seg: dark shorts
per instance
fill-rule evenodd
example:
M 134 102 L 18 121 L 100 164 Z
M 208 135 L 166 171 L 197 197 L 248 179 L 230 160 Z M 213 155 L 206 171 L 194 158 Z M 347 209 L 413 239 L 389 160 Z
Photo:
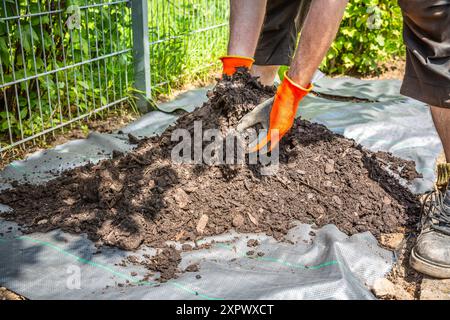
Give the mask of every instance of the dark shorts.
M 404 39 L 407 49 L 407 56 L 406 69 L 403 84 L 401 88 L 401 93 L 431 105 L 436 106 L 450 108 L 450 0 L 398 0 L 399 4 L 402 9 L 404 20 Z M 295 49 L 298 35 L 301 30 L 312 0 L 268 0 L 265 19 L 255 54 L 255 65 L 290 65 Z
M 301 30 L 312 0 L 267 0 L 266 14 L 255 54 L 255 65 L 290 65 L 296 47 L 298 35 Z
M 405 74 L 401 89 L 401 93 L 405 95 L 434 106 L 450 108 L 450 0 L 398 0 L 399 4 L 402 10 L 404 19 L 404 40 L 407 50 L 407 58 Z

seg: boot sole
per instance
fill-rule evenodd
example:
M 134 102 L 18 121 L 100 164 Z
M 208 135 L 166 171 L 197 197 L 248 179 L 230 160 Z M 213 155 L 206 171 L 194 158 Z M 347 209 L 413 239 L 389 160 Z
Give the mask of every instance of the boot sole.
M 410 264 L 412 268 L 419 272 L 436 278 L 445 279 L 450 278 L 450 266 L 444 266 L 436 264 L 422 258 L 416 254 L 414 248 L 413 248 L 411 252 L 410 259 Z

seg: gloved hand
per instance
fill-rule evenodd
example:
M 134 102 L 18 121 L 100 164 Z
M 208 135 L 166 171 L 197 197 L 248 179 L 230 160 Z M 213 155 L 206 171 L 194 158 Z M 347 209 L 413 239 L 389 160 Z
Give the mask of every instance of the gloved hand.
M 252 111 L 251 111 L 244 116 L 239 122 L 236 128 L 238 132 L 242 132 L 246 129 L 254 126 L 258 124 L 262 125 L 263 128 L 267 130 L 269 127 L 269 123 L 270 113 L 274 99 L 273 97 L 256 106 Z
M 289 130 L 292 127 L 299 104 L 303 97 L 313 89 L 311 83 L 308 88 L 304 88 L 294 82 L 285 74 L 284 79 L 278 89 L 274 98 L 266 101 L 259 105 L 247 115 L 243 117 L 237 127 L 237 131 L 242 131 L 258 123 L 262 125 L 265 129 L 269 128 L 266 136 L 251 149 L 251 153 L 257 151 L 270 142 L 269 151 L 273 150 L 282 138 Z
M 224 56 L 219 59 L 222 61 L 223 67 L 223 72 L 221 73 L 231 76 L 236 72 L 236 68 L 241 67 L 245 67 L 249 69 L 250 69 L 254 61 L 254 59 L 250 57 L 240 56 L 234 55 L 230 55 L 228 56 Z

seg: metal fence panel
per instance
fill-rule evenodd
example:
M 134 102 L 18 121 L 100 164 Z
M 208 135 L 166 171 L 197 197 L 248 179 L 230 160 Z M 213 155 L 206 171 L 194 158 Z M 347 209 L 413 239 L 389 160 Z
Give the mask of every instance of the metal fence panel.
M 130 10 L 127 6 L 128 0 L 118 0 L 107 2 L 101 2 L 90 0 L 78 0 L 79 5 L 70 14 L 69 3 L 65 1 L 43 0 L 3 0 L 0 9 L 0 128 L 0 151 L 4 150 L 33 139 L 125 101 L 127 97 L 129 56 L 131 51 L 130 34 Z

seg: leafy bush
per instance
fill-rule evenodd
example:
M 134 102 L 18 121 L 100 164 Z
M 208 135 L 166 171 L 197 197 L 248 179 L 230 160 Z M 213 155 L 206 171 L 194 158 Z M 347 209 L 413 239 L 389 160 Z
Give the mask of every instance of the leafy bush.
M 77 28 L 71 29 L 66 22 L 70 14 L 66 9 L 71 5 L 87 5 L 99 2 L 95 0 L 4 0 L 0 6 L 0 84 L 13 83 L 17 80 L 29 78 L 28 80 L 7 86 L 0 91 L 0 135 L 0 143 L 7 144 L 62 124 L 88 112 L 112 102 L 126 95 L 126 81 L 129 71 L 131 53 L 102 58 L 106 54 L 122 50 L 131 46 L 129 27 L 131 20 L 125 3 L 106 7 L 97 7 L 81 10 L 81 19 Z M 84 63 L 90 59 L 94 59 L 93 63 Z M 16 18 L 6 18 L 21 16 L 20 20 Z M 53 13 L 38 14 L 49 11 Z
M 402 18 L 401 11 L 396 1 L 388 0 L 351 0 L 347 6 L 339 32 L 321 67 L 322 70 L 327 73 L 337 73 L 339 74 L 356 72 L 362 74 L 378 72 L 382 71 L 387 63 L 396 57 L 404 57 L 404 47 L 402 37 Z

